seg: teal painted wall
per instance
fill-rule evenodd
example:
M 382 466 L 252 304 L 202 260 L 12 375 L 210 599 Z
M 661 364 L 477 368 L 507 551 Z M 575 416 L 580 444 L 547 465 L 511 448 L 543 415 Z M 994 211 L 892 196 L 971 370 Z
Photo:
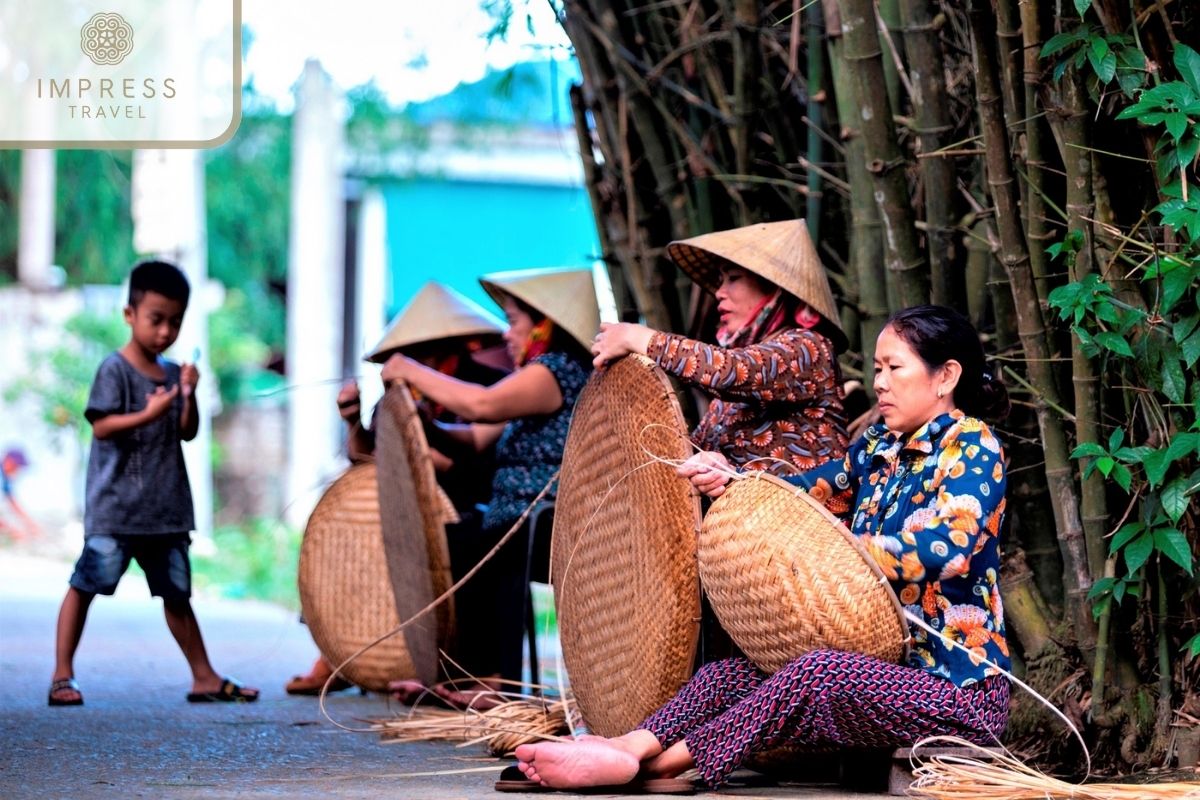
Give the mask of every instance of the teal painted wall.
M 453 181 L 430 178 L 385 184 L 390 272 L 389 319 L 427 280 L 438 279 L 492 310 L 496 308 L 477 282 L 479 275 L 502 270 L 552 266 L 589 266 L 600 251 L 587 193 L 583 188 Z

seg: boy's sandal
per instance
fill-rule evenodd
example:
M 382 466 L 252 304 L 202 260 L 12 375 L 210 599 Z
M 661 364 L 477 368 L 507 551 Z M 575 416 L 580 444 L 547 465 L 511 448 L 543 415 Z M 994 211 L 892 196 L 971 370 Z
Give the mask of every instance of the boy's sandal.
M 53 681 L 50 687 L 48 695 L 48 706 L 80 706 L 84 703 L 82 694 L 78 682 L 73 678 L 67 678 Z M 62 693 L 69 691 L 73 691 L 78 696 L 67 699 L 56 697 L 56 694 Z
M 517 766 L 509 766 L 502 771 L 494 786 L 496 791 L 515 793 L 539 793 L 560 791 L 583 794 L 599 793 L 604 794 L 669 794 L 690 795 L 695 793 L 696 787 L 692 781 L 678 778 L 637 778 L 626 784 L 568 789 L 556 789 L 528 779 Z
M 187 701 L 191 703 L 230 702 L 255 702 L 258 698 L 258 691 L 249 692 L 244 691 L 244 687 L 234 679 L 224 677 L 221 686 L 217 691 L 209 692 L 192 692 L 187 694 Z

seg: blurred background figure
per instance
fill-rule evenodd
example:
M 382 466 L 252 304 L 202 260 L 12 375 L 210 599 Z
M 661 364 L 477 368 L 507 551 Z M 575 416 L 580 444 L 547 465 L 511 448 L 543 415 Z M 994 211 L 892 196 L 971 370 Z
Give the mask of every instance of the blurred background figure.
M 4 510 L 0 520 L 0 533 L 10 537 L 15 540 L 22 540 L 34 537 L 40 533 L 40 529 L 36 522 L 26 513 L 16 499 L 14 483 L 17 475 L 30 464 L 23 450 L 15 446 L 6 450 L 0 463 L 0 489 L 4 497 Z

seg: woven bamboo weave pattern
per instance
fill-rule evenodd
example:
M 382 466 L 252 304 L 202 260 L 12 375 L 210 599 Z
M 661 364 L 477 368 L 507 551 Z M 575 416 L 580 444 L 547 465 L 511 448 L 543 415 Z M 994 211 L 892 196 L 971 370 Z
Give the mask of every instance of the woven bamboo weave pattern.
M 689 455 L 685 425 L 674 393 L 664 374 L 643 356 L 629 356 L 593 374 L 577 402 L 564 451 L 553 533 L 551 563 L 563 656 L 580 711 L 592 731 L 608 737 L 629 731 L 674 694 L 690 676 L 698 633 L 699 599 L 695 552 L 699 515 L 699 500 L 669 464 L 655 463 L 642 447 L 663 458 L 682 459 Z
M 397 383 L 388 390 L 378 407 L 375 424 L 380 505 L 384 546 L 398 614 L 403 621 L 417 613 L 451 586 L 451 571 L 444 524 L 444 511 L 420 419 L 407 386 Z M 433 613 L 405 628 L 408 649 L 419 677 L 426 682 L 437 681 L 438 648 L 450 649 L 454 616 L 452 598 L 438 606 Z
M 302 610 L 315 643 L 327 659 L 336 666 L 375 638 L 400 625 L 388 574 L 381 531 L 375 464 L 355 464 L 331 485 L 316 506 L 308 522 L 300 551 L 298 582 Z M 402 636 L 395 636 L 368 650 L 345 667 L 344 675 L 355 684 L 376 691 L 384 690 L 389 680 L 417 677 Z
M 774 476 L 764 474 L 731 483 L 705 515 L 698 551 L 701 582 L 723 627 L 748 657 L 769 674 L 808 650 L 827 648 L 863 653 L 895 663 L 905 657 L 909 633 L 899 602 L 877 566 L 843 525 L 810 496 Z

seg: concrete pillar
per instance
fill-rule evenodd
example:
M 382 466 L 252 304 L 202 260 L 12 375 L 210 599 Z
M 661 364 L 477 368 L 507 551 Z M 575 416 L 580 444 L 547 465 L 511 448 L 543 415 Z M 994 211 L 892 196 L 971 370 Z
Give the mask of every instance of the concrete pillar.
M 61 282 L 53 273 L 55 236 L 55 216 L 56 151 L 48 149 L 28 149 L 22 151 L 19 209 L 19 240 L 17 261 L 18 281 L 25 287 L 36 290 L 54 288 Z
M 134 151 L 132 196 L 135 251 L 142 256 L 160 258 L 176 264 L 186 275 L 191 285 L 191 297 L 179 337 L 168 355 L 175 361 L 197 363 L 201 376 L 197 391 L 199 430 L 195 439 L 182 446 L 192 490 L 196 523 L 197 545 L 202 548 L 211 546 L 214 495 L 211 464 L 212 416 L 220 412 L 220 401 L 218 387 L 208 359 L 208 315 L 221 304 L 220 286 L 209 282 L 207 272 L 207 234 L 205 210 L 204 171 L 202 153 L 194 150 L 173 149 Z
M 358 242 L 358 300 L 355 307 L 359 309 L 357 347 L 356 352 L 360 358 L 382 338 L 387 322 L 388 299 L 391 293 L 388 283 L 388 264 L 386 202 L 383 192 L 375 187 L 364 192 L 359 211 Z M 360 360 L 356 370 L 364 376 L 359 380 L 364 409 L 371 409 L 382 396 L 382 385 L 378 377 L 378 368 Z
M 342 170 L 344 106 L 342 96 L 316 60 L 307 61 L 297 89 L 293 128 L 287 318 L 287 335 L 288 421 L 289 454 L 286 517 L 292 525 L 303 526 L 324 485 L 340 470 L 342 441 L 336 398 L 341 372 L 344 289 L 345 228 Z

